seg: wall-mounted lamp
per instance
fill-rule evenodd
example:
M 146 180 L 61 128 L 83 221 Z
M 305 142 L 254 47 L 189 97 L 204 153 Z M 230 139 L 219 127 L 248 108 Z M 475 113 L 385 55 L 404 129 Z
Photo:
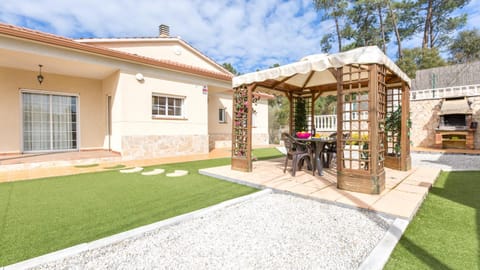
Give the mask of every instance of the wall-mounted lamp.
M 39 76 L 38 74 L 37 79 L 40 85 L 43 81 L 44 79 L 44 78 L 42 74 L 41 73 L 43 65 L 39 64 Z
M 135 76 L 137 81 L 142 82 L 144 81 L 144 77 L 142 73 L 137 73 Z

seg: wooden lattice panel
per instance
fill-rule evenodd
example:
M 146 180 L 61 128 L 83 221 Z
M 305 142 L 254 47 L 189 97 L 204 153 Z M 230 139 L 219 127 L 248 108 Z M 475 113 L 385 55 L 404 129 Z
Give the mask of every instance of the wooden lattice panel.
M 339 98 L 342 105 L 342 132 L 340 150 L 340 158 L 341 162 L 336 166 L 341 166 L 346 170 L 357 170 L 368 171 L 370 159 L 369 140 L 369 96 L 366 84 L 369 74 L 369 70 L 359 65 L 352 65 L 343 68 L 343 80 L 341 93 Z
M 377 135 L 371 139 L 376 139 L 378 146 L 377 150 L 378 160 L 378 171 L 383 171 L 385 159 L 385 144 L 384 140 L 385 136 L 385 124 L 387 113 L 386 109 L 388 96 L 388 89 L 385 81 L 386 77 L 386 68 L 382 65 L 377 66 L 377 81 L 378 85 L 377 90 L 377 99 L 376 103 L 377 119 L 378 126 Z
M 337 150 L 337 187 L 343 189 L 359 192 L 374 194 L 379 194 L 385 187 L 384 156 L 385 158 L 384 130 L 386 111 L 386 98 L 385 67 L 378 65 L 373 64 L 369 65 L 355 65 L 345 66 L 337 72 L 337 76 L 342 79 L 338 82 L 337 116 L 339 120 L 337 140 L 341 143 Z
M 312 105 L 312 98 L 310 97 L 294 97 L 292 100 L 293 105 L 292 108 L 292 116 L 291 114 L 292 122 L 292 127 L 291 129 L 293 134 L 298 131 L 311 131 L 312 129 L 312 119 L 310 115 L 311 115 Z M 295 122 L 297 118 L 298 107 L 299 107 L 300 102 L 303 102 L 304 109 L 303 116 L 305 117 L 305 121 L 306 127 L 301 130 L 296 130 L 299 128 L 294 128 L 297 126 Z
M 400 137 L 401 125 L 400 127 L 401 119 L 401 110 L 402 112 L 401 104 L 402 92 L 400 88 L 396 87 L 397 88 L 388 88 L 387 91 L 386 116 L 387 121 L 385 134 L 386 136 L 386 143 L 387 147 L 386 151 L 388 156 L 395 156 L 400 155 Z M 396 124 L 398 121 L 399 125 Z

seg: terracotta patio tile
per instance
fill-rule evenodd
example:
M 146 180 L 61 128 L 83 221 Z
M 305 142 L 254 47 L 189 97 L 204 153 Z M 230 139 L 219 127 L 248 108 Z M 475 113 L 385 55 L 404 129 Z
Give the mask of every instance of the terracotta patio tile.
M 274 186 L 274 188 L 281 190 L 287 190 L 292 187 L 298 185 L 302 185 L 294 181 L 285 181 L 281 183 L 278 183 L 280 184 Z
M 287 178 L 281 177 L 283 178 L 277 178 L 271 179 L 267 181 L 263 181 L 258 183 L 259 184 L 269 188 L 273 188 L 277 186 L 282 183 L 288 182 L 291 181 Z
M 419 194 L 393 190 L 376 202 L 370 209 L 382 212 L 384 212 L 399 216 L 406 218 L 411 219 L 416 212 L 416 211 L 423 201 L 424 197 L 423 195 Z
M 413 185 L 403 182 L 397 186 L 395 190 L 400 191 L 412 193 L 425 194 L 427 194 L 429 189 L 428 187 L 419 186 L 417 185 Z
M 294 193 L 302 195 L 308 195 L 318 190 L 319 189 L 315 188 L 299 184 L 301 185 L 297 185 L 290 187 L 288 187 L 284 190 Z
M 419 167 L 412 176 L 414 176 L 417 178 L 421 178 L 425 177 L 432 178 L 432 177 L 436 178 L 439 174 L 441 170 L 439 168 L 427 167 Z
M 248 177 L 243 177 L 246 179 L 250 181 L 251 182 L 262 184 L 281 178 L 281 177 L 274 175 L 270 174 L 266 175 L 265 174 L 262 174 L 258 175 L 248 175 Z
M 303 184 L 307 182 L 311 181 L 315 179 L 315 177 L 309 173 L 301 173 L 303 174 L 299 174 L 294 177 L 292 177 L 292 180 L 298 183 L 302 183 Z
M 422 187 L 429 188 L 427 189 L 431 188 L 433 184 L 429 182 L 420 181 L 414 180 L 410 180 L 408 179 L 401 183 L 404 183 L 410 185 Z
M 380 199 L 381 195 L 375 195 L 359 193 L 355 192 L 345 191 L 341 197 L 336 200 L 338 202 L 357 207 L 364 208 L 368 209 L 373 203 Z
M 428 176 L 423 176 L 413 175 L 409 177 L 405 180 L 405 182 L 414 183 L 428 183 L 432 184 L 436 181 L 437 175 L 432 174 Z
M 286 183 L 290 183 L 291 181 L 287 179 L 277 179 L 273 180 L 269 182 L 263 183 L 264 185 L 268 187 L 275 188 L 280 185 Z
M 310 194 L 309 196 L 320 199 L 334 202 L 335 201 L 339 198 L 343 196 L 344 191 L 337 189 L 336 186 L 328 186 L 320 190 Z
M 333 186 L 336 184 L 331 182 L 330 182 L 326 180 L 320 179 L 316 179 L 303 183 L 304 185 L 318 189 L 322 189 L 328 186 Z

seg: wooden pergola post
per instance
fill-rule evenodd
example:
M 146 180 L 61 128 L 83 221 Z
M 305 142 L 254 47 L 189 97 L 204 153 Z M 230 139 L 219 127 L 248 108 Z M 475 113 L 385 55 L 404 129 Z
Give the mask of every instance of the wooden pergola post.
M 286 95 L 289 101 L 289 114 L 290 112 L 289 119 L 289 134 L 293 134 L 294 130 L 293 124 L 294 124 L 293 118 L 293 114 L 292 114 L 294 106 L 293 103 L 293 97 L 291 93 L 289 93 Z
M 401 125 L 401 151 L 400 162 L 401 164 L 399 169 L 403 171 L 411 170 L 410 142 L 410 130 L 411 126 L 410 121 L 410 87 L 406 83 L 402 81 L 402 93 L 401 102 L 402 106 Z
M 338 172 L 344 171 L 345 156 L 344 158 L 344 148 L 341 144 L 342 140 L 342 134 L 344 133 L 343 118 L 344 101 L 343 90 L 343 68 L 339 68 L 334 72 L 337 82 L 337 161 L 336 159 L 337 165 L 337 178 L 340 174 Z

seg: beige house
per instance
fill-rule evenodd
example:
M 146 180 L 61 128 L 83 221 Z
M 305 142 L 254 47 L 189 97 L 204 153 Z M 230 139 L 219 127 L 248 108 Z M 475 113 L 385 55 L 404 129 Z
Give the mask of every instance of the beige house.
M 0 24 L 0 126 L 0 154 L 10 154 L 101 149 L 119 152 L 125 157 L 160 157 L 204 153 L 216 147 L 231 147 L 232 74 L 179 38 L 169 37 L 168 27 L 161 26 L 161 36 L 152 38 L 128 38 L 75 40 L 6 24 Z M 254 127 L 255 145 L 268 144 L 268 107 L 266 99 L 260 99 L 257 105 Z

